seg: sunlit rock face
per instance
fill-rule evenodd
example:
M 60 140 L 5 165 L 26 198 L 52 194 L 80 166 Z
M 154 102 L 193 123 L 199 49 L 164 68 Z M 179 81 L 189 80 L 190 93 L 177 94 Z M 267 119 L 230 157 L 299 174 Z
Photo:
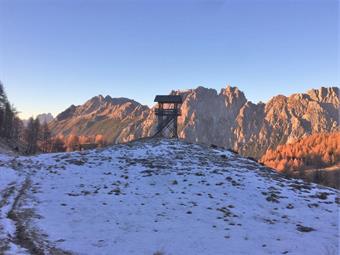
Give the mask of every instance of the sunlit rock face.
M 89 136 L 99 134 L 103 134 L 106 140 L 111 143 L 115 143 L 122 140 L 118 139 L 122 134 L 126 134 L 124 137 L 126 140 L 130 137 L 123 131 L 130 126 L 145 120 L 150 110 L 149 107 L 142 105 L 136 101 L 125 98 L 112 98 L 109 96 L 104 97 L 100 95 L 90 99 L 82 105 L 76 106 L 73 105 L 57 116 L 50 124 L 51 129 L 55 135 L 61 134 L 66 136 L 71 134 L 80 135 L 85 135 Z
M 180 128 L 179 133 L 180 137 L 189 141 L 209 144 L 213 144 L 233 149 L 238 151 L 244 155 L 258 158 L 269 148 L 276 148 L 278 145 L 293 141 L 311 133 L 322 132 L 330 132 L 338 129 L 339 121 L 339 88 L 321 88 L 318 90 L 311 90 L 306 94 L 294 94 L 288 97 L 280 95 L 274 97 L 265 104 L 261 103 L 255 104 L 247 100 L 244 94 L 238 88 L 228 86 L 218 94 L 216 90 L 200 87 L 182 93 L 184 100 L 182 107 L 182 115 L 179 119 Z
M 179 119 L 180 130 L 179 134 L 181 138 L 194 142 L 213 144 L 230 147 L 233 140 L 233 128 L 235 124 L 235 120 L 241 108 L 247 101 L 243 93 L 236 88 L 228 87 L 226 89 L 222 89 L 219 94 L 213 89 L 208 89 L 200 87 L 187 93 L 182 108 L 182 115 Z
M 236 87 L 227 86 L 218 93 L 215 89 L 200 87 L 184 91 L 174 91 L 170 93 L 182 95 L 184 101 L 181 107 L 182 115 L 178 118 L 179 128 L 179 137 L 192 142 L 216 145 L 234 149 L 247 156 L 258 158 L 269 148 L 274 149 L 280 144 L 288 143 L 312 133 L 323 132 L 331 132 L 339 129 L 339 88 L 335 87 L 311 90 L 306 93 L 294 94 L 288 97 L 281 95 L 275 96 L 266 103 L 259 103 L 255 104 L 247 100 L 243 92 Z M 101 133 L 110 141 L 116 143 L 125 142 L 144 137 L 151 136 L 155 133 L 156 121 L 153 110 L 132 100 L 124 98 L 116 98 L 97 96 L 80 106 L 72 106 L 61 114 L 52 122 L 51 126 L 55 134 L 62 133 L 66 135 L 72 133 L 90 135 Z

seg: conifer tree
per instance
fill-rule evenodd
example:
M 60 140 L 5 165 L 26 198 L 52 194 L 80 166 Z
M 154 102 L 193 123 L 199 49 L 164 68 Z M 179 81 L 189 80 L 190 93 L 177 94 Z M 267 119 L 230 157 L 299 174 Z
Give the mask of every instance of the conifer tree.
M 47 152 L 51 151 L 51 133 L 47 123 L 45 121 L 43 125 L 42 124 L 41 133 L 42 145 L 41 147 L 43 152 Z
M 28 122 L 25 132 L 26 152 L 28 154 L 35 154 L 38 150 L 38 143 L 41 139 L 40 138 L 40 124 L 39 119 L 34 119 L 31 117 Z

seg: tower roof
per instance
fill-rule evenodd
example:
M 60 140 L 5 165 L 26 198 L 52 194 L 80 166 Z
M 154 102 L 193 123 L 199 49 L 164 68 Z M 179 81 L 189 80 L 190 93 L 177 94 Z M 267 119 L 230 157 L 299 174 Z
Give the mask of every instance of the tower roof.
M 154 102 L 165 103 L 182 103 L 183 101 L 181 96 L 179 95 L 156 95 L 156 98 L 155 96 Z

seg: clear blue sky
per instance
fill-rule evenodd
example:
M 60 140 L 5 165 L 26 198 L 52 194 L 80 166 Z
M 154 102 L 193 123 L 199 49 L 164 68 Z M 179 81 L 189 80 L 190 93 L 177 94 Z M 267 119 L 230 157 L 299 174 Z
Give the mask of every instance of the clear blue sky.
M 339 86 L 338 60 L 339 56 L 339 0 L 248 0 L 173 1 L 159 0 L 149 1 L 137 0 L 133 1 L 75 0 L 0 0 L 0 79 L 4 84 L 10 99 L 21 112 L 23 118 L 43 112 L 59 113 L 71 104 L 80 104 L 93 96 L 100 94 L 116 97 L 122 96 L 132 98 L 144 104 L 151 105 L 155 94 L 165 94 L 174 89 L 194 88 L 200 85 L 219 90 L 227 84 L 238 87 L 245 92 L 247 98 L 255 102 L 268 100 L 272 96 L 280 93 L 287 95 L 322 86 Z

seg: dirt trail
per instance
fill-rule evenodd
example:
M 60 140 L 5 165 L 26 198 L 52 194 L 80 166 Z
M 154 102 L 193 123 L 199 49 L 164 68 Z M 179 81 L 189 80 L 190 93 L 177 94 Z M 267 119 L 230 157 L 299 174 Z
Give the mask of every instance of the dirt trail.
M 59 255 L 67 255 L 71 253 L 55 248 L 54 245 L 46 241 L 42 234 L 38 230 L 29 228 L 27 223 L 37 216 L 35 212 L 30 209 L 21 208 L 25 203 L 25 201 L 29 195 L 29 191 L 31 187 L 31 181 L 27 176 L 24 180 L 10 183 L 6 188 L 1 191 L 0 210 L 0 254 L 27 254 L 42 255 L 46 254 Z
M 9 254 L 14 251 L 19 254 L 26 254 L 25 248 L 16 241 L 16 222 L 10 217 L 10 213 L 13 209 L 13 207 L 18 196 L 18 192 L 17 187 L 20 187 L 22 185 L 19 180 L 16 182 L 12 182 L 4 189 L 0 192 L 1 196 L 0 205 L 0 235 L 1 233 L 0 252 L 2 254 Z

